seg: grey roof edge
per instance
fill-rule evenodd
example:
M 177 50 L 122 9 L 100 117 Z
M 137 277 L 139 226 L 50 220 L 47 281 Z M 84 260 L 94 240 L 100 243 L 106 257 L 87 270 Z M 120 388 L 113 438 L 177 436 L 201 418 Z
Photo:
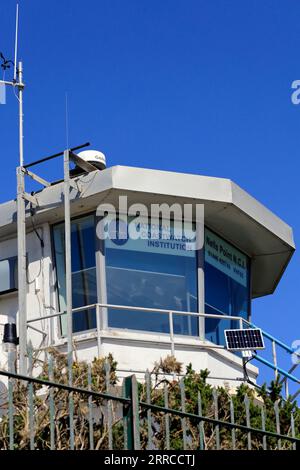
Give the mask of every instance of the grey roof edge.
M 112 180 L 114 188 L 138 192 L 150 193 L 194 199 L 198 199 L 227 202 L 231 202 L 232 192 L 230 179 L 224 178 L 219 178 L 188 173 L 181 173 L 173 171 L 161 170 L 117 165 L 112 167 Z M 161 185 L 162 181 L 164 181 L 164 186 Z
M 248 193 L 230 179 L 160 170 L 116 165 L 99 172 L 90 173 L 75 179 L 84 185 L 84 197 L 86 197 L 112 189 L 145 193 L 166 195 L 194 200 L 209 201 L 219 201 L 236 206 L 249 217 L 281 240 L 293 251 L 295 247 L 292 228 Z M 61 194 L 63 190 L 63 183 L 59 183 L 36 194 L 41 203 L 42 210 L 47 210 L 47 203 L 50 201 L 57 205 L 61 199 Z M 16 201 L 9 201 L 0 205 L 0 235 L 1 237 L 1 227 L 16 223 Z
M 122 166 L 119 165 L 112 167 L 112 182 L 114 188 L 144 192 L 170 195 L 202 200 L 211 200 L 220 201 L 233 204 L 259 224 L 268 230 L 284 242 L 288 246 L 290 250 L 295 251 L 295 246 L 292 228 L 279 217 L 238 185 L 230 179 L 160 170 Z M 162 190 L 160 178 L 164 178 L 165 186 Z M 179 184 L 181 192 L 178 195 L 178 188 Z M 127 181 L 128 184 L 123 184 Z
M 292 252 L 296 249 L 293 234 L 293 230 L 290 226 L 274 213 L 234 182 L 231 180 L 232 196 L 232 203 L 242 211 L 258 223 L 263 226 L 283 241 L 285 242 Z

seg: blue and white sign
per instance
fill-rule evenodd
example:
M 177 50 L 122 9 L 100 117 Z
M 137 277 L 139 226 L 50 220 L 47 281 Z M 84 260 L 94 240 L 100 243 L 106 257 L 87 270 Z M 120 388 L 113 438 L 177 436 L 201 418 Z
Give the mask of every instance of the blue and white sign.
M 247 288 L 248 277 L 247 268 L 247 257 L 237 249 L 209 230 L 205 228 L 205 261 L 224 273 L 237 282 Z
M 107 233 L 107 237 L 105 237 L 105 243 L 107 248 L 113 248 L 154 253 L 182 256 L 186 256 L 195 257 L 195 234 L 192 223 L 185 223 L 185 230 L 179 230 L 179 224 L 176 228 L 172 222 L 149 222 L 147 218 L 138 217 L 132 220 L 119 218 L 118 220 L 107 216 L 105 225 Z

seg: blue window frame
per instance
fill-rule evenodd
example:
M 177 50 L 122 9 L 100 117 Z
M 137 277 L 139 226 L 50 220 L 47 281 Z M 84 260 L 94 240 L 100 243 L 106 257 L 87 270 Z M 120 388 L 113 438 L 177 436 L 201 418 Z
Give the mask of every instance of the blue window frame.
M 241 317 L 247 319 L 250 307 L 250 260 L 246 255 L 210 230 L 205 228 L 205 244 L 204 248 L 205 252 L 204 270 L 205 274 L 205 312 L 211 314 L 220 314 Z M 206 319 L 205 324 L 205 330 L 206 338 L 211 341 L 218 344 L 225 345 L 224 330 L 239 327 L 237 320 L 215 318 L 217 319 Z

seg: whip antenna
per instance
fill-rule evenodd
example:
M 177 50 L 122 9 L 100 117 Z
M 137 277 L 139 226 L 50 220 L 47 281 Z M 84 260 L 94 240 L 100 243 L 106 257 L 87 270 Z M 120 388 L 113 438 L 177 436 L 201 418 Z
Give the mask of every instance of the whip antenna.
M 14 81 L 16 81 L 17 77 L 17 58 L 18 40 L 18 29 L 19 11 L 19 4 L 17 4 L 16 7 L 16 18 L 15 37 L 15 42 L 14 61 Z

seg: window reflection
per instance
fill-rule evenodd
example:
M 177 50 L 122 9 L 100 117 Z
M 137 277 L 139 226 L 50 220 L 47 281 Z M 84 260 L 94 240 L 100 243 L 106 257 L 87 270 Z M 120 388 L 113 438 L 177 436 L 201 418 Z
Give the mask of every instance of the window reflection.
M 182 241 L 173 239 L 171 229 L 171 239 L 161 241 L 145 239 L 136 240 L 112 238 L 105 240 L 106 286 L 108 303 L 117 305 L 192 312 L 198 312 L 197 285 L 197 252 L 186 250 Z M 205 313 L 227 315 L 247 318 L 250 304 L 249 279 L 249 258 L 210 230 L 205 229 L 204 267 L 205 277 Z M 71 221 L 73 308 L 97 303 L 97 293 L 95 251 L 95 216 L 87 216 Z M 129 309 L 108 309 L 108 326 L 114 328 L 164 333 L 170 333 L 168 315 L 155 312 L 134 311 Z M 53 230 L 59 301 L 60 311 L 66 310 L 65 253 L 64 224 L 55 225 Z M 239 327 L 237 320 L 213 318 L 205 320 L 205 334 L 207 339 L 218 344 L 224 344 L 224 330 Z M 181 315 L 174 315 L 174 334 L 199 336 L 198 318 Z M 73 314 L 73 331 L 77 332 L 96 328 L 95 309 Z M 66 317 L 61 317 L 62 334 L 66 335 Z M 8 268 L 3 264 L 2 278 Z M 144 225 L 147 231 L 148 221 Z M 116 224 L 112 228 L 116 231 Z
M 18 265 L 18 261 L 17 257 L 11 257 L 0 261 L 0 294 L 4 294 L 9 292 L 16 291 L 18 287 L 18 271 L 17 269 Z
M 197 312 L 197 279 L 196 252 L 185 252 L 171 243 L 154 244 L 147 240 L 128 240 L 128 245 L 106 240 L 106 270 L 108 303 L 140 307 Z M 108 309 L 108 327 L 165 333 L 169 333 L 169 320 L 168 315 L 155 312 L 150 312 Z M 198 335 L 198 322 L 196 318 L 180 315 L 174 315 L 174 333 L 184 335 Z
M 205 275 L 205 312 L 209 314 L 238 316 L 247 319 L 249 308 L 250 299 L 249 284 L 249 259 L 237 249 L 209 230 L 205 228 L 205 263 L 204 267 Z M 206 319 L 205 324 L 206 339 L 218 344 L 225 345 L 224 330 L 227 329 L 239 328 L 238 321 L 235 320 L 215 318 L 217 319 Z
M 97 301 L 96 266 L 95 259 L 95 221 L 94 216 L 89 216 L 78 219 L 72 221 L 71 228 L 72 260 L 72 296 L 73 308 L 90 305 L 98 302 Z M 66 310 L 65 248 L 65 240 L 64 223 L 54 227 L 54 241 L 59 301 L 61 311 Z M 86 310 L 73 314 L 73 332 L 88 330 L 96 327 L 95 309 Z M 61 324 L 62 334 L 66 335 L 66 317 L 61 317 Z

